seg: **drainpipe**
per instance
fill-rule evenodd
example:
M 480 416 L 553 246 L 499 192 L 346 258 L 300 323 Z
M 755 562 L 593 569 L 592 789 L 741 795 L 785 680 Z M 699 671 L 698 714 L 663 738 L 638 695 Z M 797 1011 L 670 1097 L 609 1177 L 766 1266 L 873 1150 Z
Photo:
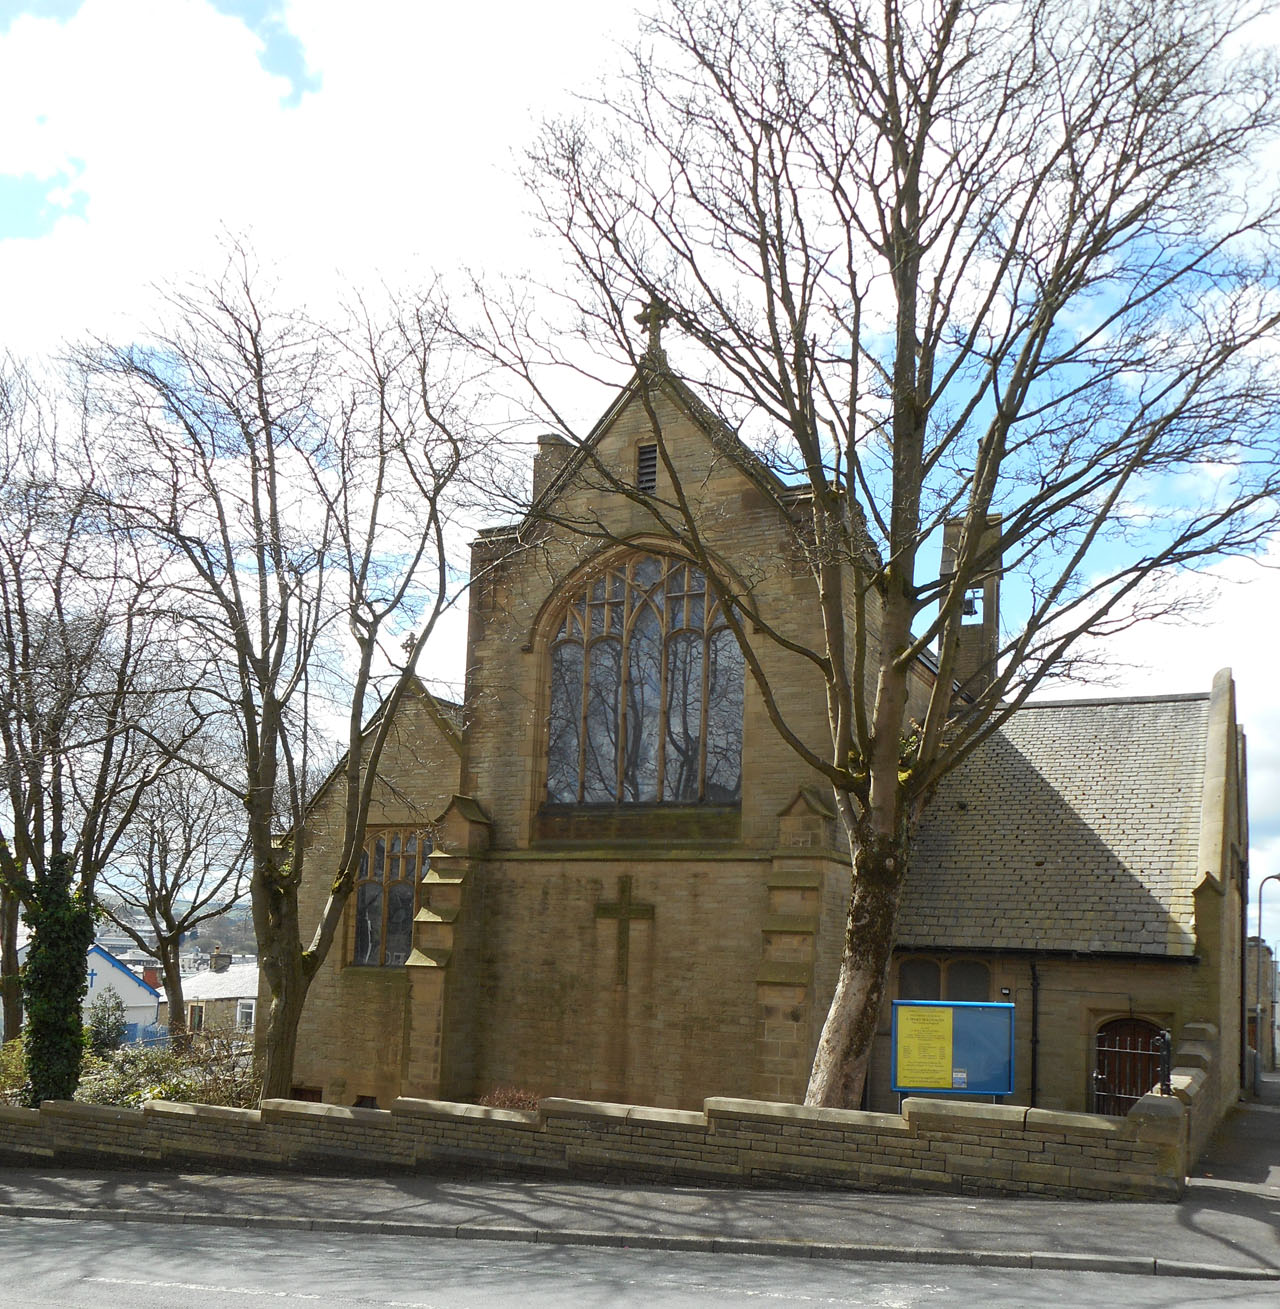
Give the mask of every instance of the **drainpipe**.
M 1248 1071 L 1248 1009 L 1247 976 L 1248 931 L 1247 924 L 1248 892 L 1248 865 L 1243 863 L 1241 870 L 1240 946 L 1239 957 L 1239 992 L 1240 1030 L 1239 1034 L 1240 1054 L 1240 1099 L 1250 1090 Z
M 1260 1094 L 1263 1051 L 1264 1046 L 1262 1023 L 1262 969 L 1264 942 L 1262 927 L 1263 889 L 1268 882 L 1280 880 L 1280 874 L 1271 874 L 1262 878 L 1258 885 L 1257 906 L 1257 930 L 1255 990 L 1255 1052 L 1253 1092 L 1256 1097 Z M 1241 956 L 1247 968 L 1247 898 L 1243 911 L 1246 920 L 1245 935 L 1245 948 Z M 1248 1014 L 1247 981 L 1241 985 L 1246 997 L 1244 1026 L 1247 1045 L 1247 1030 Z
M 1032 1009 L 1031 1018 L 1031 1064 L 1030 1107 L 1035 1108 L 1038 1102 L 1038 1056 L 1039 1034 L 1039 996 L 1040 982 L 1037 964 L 1033 958 L 1030 963 Z

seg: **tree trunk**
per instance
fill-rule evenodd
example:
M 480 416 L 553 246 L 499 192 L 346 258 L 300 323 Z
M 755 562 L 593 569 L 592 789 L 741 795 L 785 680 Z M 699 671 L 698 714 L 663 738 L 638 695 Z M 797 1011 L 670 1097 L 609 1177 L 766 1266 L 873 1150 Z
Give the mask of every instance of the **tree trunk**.
M 4 1040 L 17 1039 L 22 1025 L 23 1013 L 17 944 L 17 932 L 20 909 L 20 903 L 16 892 L 8 886 L 0 886 L 0 1000 L 2 1007 L 0 1014 Z
M 869 1059 L 886 988 L 907 853 L 905 839 L 863 837 L 853 853 L 852 889 L 845 941 L 835 993 L 822 1030 L 805 1099 L 806 1105 L 855 1109 L 861 1100 Z
M 262 1098 L 290 1098 L 293 1086 L 293 1071 L 299 1022 L 307 989 L 307 982 L 300 968 L 287 968 L 269 1000 L 264 1047 Z
M 185 1005 L 179 961 L 179 945 L 176 937 L 161 938 L 157 935 L 157 951 L 161 962 L 162 982 L 168 1010 L 168 1031 L 170 1044 L 177 1049 L 184 1050 L 188 1047 L 190 1038 L 185 1015 Z

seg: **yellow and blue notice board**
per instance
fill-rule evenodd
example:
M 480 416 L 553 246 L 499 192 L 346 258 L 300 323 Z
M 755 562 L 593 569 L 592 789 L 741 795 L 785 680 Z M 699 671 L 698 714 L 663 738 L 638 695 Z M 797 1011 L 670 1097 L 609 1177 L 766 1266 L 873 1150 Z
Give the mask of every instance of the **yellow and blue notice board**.
M 895 1091 L 998 1096 L 1013 1094 L 1014 1012 L 1013 1004 L 931 1001 L 894 1001 L 892 1009 L 892 1086 Z

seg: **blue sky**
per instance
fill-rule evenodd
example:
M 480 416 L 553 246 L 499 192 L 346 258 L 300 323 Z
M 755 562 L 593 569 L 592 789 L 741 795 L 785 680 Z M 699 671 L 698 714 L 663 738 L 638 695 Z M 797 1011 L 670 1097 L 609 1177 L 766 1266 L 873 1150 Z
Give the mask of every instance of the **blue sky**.
M 39 353 L 91 332 L 119 336 L 154 314 L 158 285 L 217 267 L 225 233 L 246 234 L 289 298 L 319 308 L 349 287 L 421 283 L 436 269 L 475 268 L 493 276 L 547 257 L 530 235 L 526 198 L 512 175 L 512 163 L 542 114 L 567 105 L 567 87 L 592 88 L 629 29 L 629 7 L 590 0 L 495 0 L 473 7 L 444 0 L 113 0 L 0 0 L 0 348 Z M 1225 564 L 1209 583 L 1214 606 L 1196 626 L 1140 629 L 1116 644 L 1124 666 L 1110 690 L 1147 693 L 1207 690 L 1218 667 L 1233 665 L 1250 740 L 1255 876 L 1280 870 L 1280 682 L 1274 670 L 1280 639 L 1280 551 L 1266 570 L 1247 564 Z M 1268 886 L 1267 936 L 1280 942 L 1280 887 Z M 451 634 L 460 650 L 462 623 Z

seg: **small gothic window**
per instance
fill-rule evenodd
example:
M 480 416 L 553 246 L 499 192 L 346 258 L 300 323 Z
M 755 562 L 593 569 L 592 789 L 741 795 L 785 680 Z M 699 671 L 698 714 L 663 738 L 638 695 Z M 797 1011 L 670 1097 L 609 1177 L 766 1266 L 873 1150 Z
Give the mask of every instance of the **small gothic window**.
M 902 961 L 899 967 L 899 981 L 898 998 L 902 1000 L 935 1001 L 941 999 L 941 971 L 937 961 L 921 958 L 910 958 Z
M 362 854 L 355 889 L 355 945 L 352 962 L 359 965 L 397 966 L 405 964 L 412 947 L 412 928 L 421 863 L 430 852 L 431 842 L 428 836 L 413 830 L 385 830 L 371 835 Z
M 644 554 L 630 556 L 583 585 L 570 599 L 551 648 L 551 690 L 547 797 L 551 803 L 736 803 L 740 800 L 744 672 L 742 653 L 702 572 L 680 560 Z
M 990 993 L 990 971 L 985 963 L 969 960 L 956 960 L 948 964 L 946 982 L 946 999 L 951 1001 L 987 1003 Z

